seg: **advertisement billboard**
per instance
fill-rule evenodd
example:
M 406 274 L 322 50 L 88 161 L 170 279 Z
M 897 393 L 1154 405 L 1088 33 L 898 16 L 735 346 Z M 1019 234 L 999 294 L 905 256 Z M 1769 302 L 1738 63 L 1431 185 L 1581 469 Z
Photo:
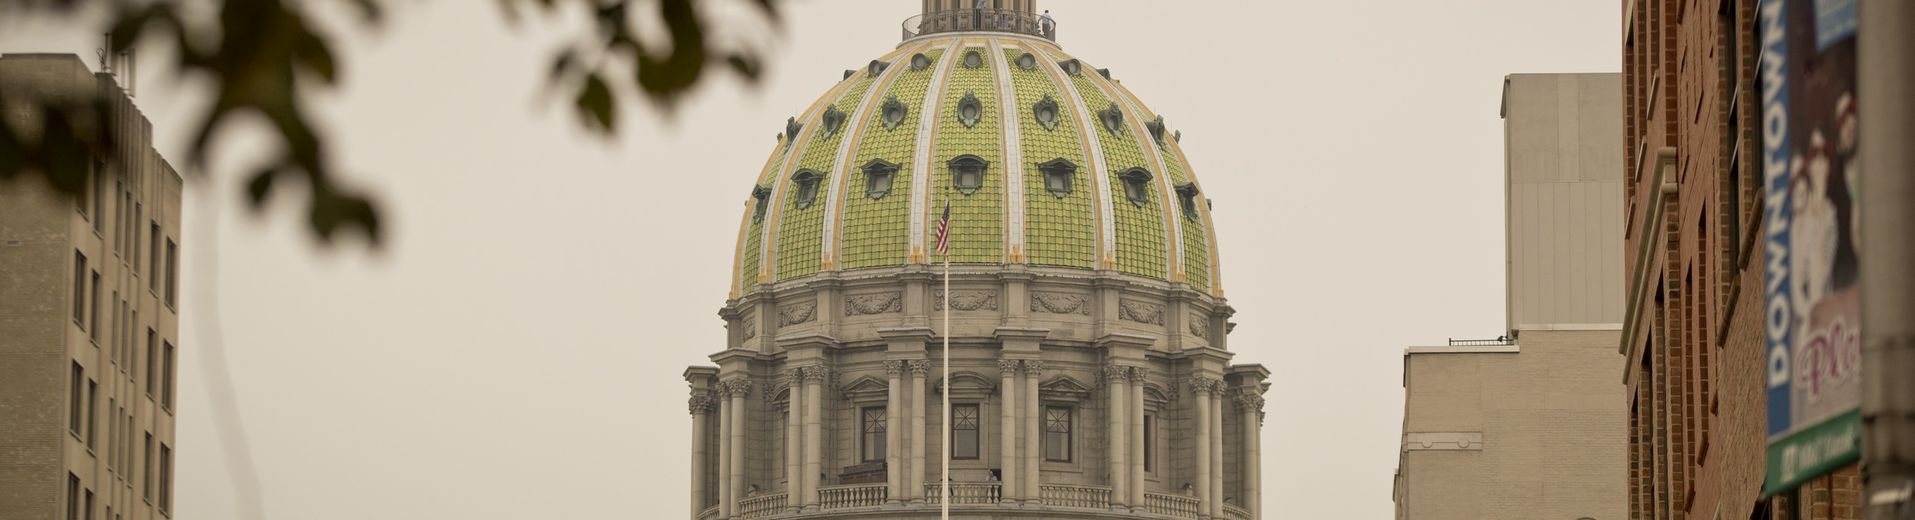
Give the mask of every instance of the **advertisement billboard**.
M 1766 341 L 1767 461 L 1765 495 L 1788 490 L 1807 480 L 1857 461 L 1861 447 L 1861 375 L 1859 287 L 1858 185 L 1856 66 L 1857 0 L 1762 0 L 1758 9 L 1760 121 L 1762 153 L 1765 278 L 1763 316 Z

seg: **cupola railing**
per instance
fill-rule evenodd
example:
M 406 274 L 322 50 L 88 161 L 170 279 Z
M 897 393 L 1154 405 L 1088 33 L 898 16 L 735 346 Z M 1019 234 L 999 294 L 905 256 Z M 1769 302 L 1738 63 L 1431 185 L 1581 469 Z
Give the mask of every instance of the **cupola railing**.
M 923 35 L 940 33 L 978 31 L 1001 32 L 1030 35 L 1052 40 L 1056 39 L 1055 22 L 1042 16 L 1011 9 L 954 9 L 929 12 L 907 18 L 902 24 L 902 39 L 907 40 Z

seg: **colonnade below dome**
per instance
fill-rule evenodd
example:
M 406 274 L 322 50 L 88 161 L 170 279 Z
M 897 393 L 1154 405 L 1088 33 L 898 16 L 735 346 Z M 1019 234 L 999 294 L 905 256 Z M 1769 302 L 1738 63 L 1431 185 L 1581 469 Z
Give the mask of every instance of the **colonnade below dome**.
M 692 518 L 726 520 L 771 517 L 838 517 L 843 514 L 882 512 L 885 517 L 934 515 L 947 497 L 959 516 L 1038 515 L 1045 518 L 1145 517 L 1259 519 L 1259 439 L 1268 371 L 1259 365 L 1228 365 L 1228 353 L 1208 347 L 1173 353 L 1151 351 L 1149 338 L 1116 334 L 1090 347 L 1041 347 L 1042 330 L 1008 330 L 987 342 L 974 338 L 952 346 L 949 382 L 944 381 L 939 340 L 926 328 L 887 329 L 882 347 L 849 347 L 816 337 L 793 341 L 771 356 L 733 348 L 712 357 L 718 366 L 687 369 L 693 425 Z M 953 440 L 950 495 L 940 493 L 941 438 L 948 428 Z M 953 411 L 947 418 L 940 403 L 949 393 Z

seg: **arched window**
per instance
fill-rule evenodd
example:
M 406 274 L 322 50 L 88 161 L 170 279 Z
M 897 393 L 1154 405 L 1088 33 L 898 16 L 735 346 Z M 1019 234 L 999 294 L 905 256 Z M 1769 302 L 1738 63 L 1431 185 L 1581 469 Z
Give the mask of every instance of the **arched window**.
M 900 169 L 899 165 L 880 159 L 874 159 L 862 167 L 866 182 L 866 196 L 872 199 L 880 199 L 889 193 L 892 189 L 896 172 Z
M 1077 166 L 1069 160 L 1062 158 L 1058 158 L 1036 165 L 1043 176 L 1045 189 L 1058 198 L 1066 197 L 1072 192 L 1074 176 Z
M 794 205 L 799 209 L 804 209 L 809 207 L 815 202 L 818 185 L 823 176 L 819 173 L 809 169 L 803 169 L 794 174 L 792 179 L 796 184 L 796 195 L 793 200 Z
M 979 190 L 983 183 L 983 177 L 988 166 L 988 162 L 974 155 L 963 155 L 951 159 L 947 164 L 952 177 L 952 186 L 961 193 L 968 196 Z
M 1138 206 L 1146 206 L 1149 202 L 1149 183 L 1153 177 L 1150 173 L 1142 168 L 1132 168 L 1119 175 L 1123 183 L 1125 195 L 1130 202 Z

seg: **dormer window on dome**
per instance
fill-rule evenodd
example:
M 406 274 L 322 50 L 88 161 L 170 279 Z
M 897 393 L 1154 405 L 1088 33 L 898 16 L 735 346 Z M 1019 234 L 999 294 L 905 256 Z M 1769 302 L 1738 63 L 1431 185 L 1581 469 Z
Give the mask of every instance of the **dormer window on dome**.
M 796 193 L 792 203 L 799 209 L 806 209 L 815 203 L 819 184 L 823 176 L 819 172 L 808 169 L 800 169 L 791 179 L 796 185 Z
M 1037 165 L 1038 169 L 1042 174 L 1046 190 L 1058 198 L 1066 197 L 1072 192 L 1074 176 L 1077 166 L 1069 160 L 1060 157 Z
M 1033 105 L 1033 117 L 1046 131 L 1054 131 L 1058 124 L 1060 109 L 1056 101 L 1048 93 Z
M 988 162 L 974 155 L 967 154 L 953 158 L 947 163 L 952 179 L 952 186 L 961 193 L 968 196 L 975 193 L 982 187 L 984 174 L 988 166 Z
M 751 195 L 754 199 L 754 203 L 753 222 L 762 222 L 767 212 L 769 202 L 772 192 L 770 188 L 759 185 L 755 185 Z
M 1073 76 L 1082 76 L 1082 65 L 1079 59 L 1071 59 L 1059 62 L 1059 67 L 1066 73 Z
M 1035 55 L 1028 53 L 1022 53 L 1015 59 L 1015 65 L 1022 70 L 1037 70 L 1037 63 Z
M 890 64 L 891 63 L 880 60 L 873 60 L 866 66 L 866 72 L 868 77 L 875 77 L 887 69 Z
M 795 117 L 788 117 L 786 128 L 783 135 L 787 137 L 784 143 L 787 147 L 794 142 L 803 126 Z
M 962 58 L 962 65 L 967 68 L 977 68 L 982 67 L 984 63 L 981 52 L 976 49 L 971 49 L 966 51 Z
M 891 191 L 896 173 L 901 169 L 899 165 L 880 159 L 874 159 L 862 167 L 866 182 L 866 197 L 873 199 L 881 199 Z
M 929 68 L 932 64 L 932 60 L 926 55 L 922 53 L 915 53 L 910 60 L 909 70 L 914 71 L 919 71 Z
M 826 138 L 836 134 L 841 129 L 846 118 L 846 114 L 833 105 L 827 107 L 821 118 L 822 130 Z
M 1186 219 L 1194 221 L 1199 219 L 1197 201 L 1197 197 L 1199 193 L 1193 183 L 1186 183 L 1176 186 L 1176 191 L 1179 197 L 1179 203 L 1181 211 Z
M 880 116 L 881 122 L 887 131 L 892 130 L 903 124 L 908 114 L 908 110 L 903 103 L 896 98 L 894 94 L 887 97 L 881 108 Z
M 1164 137 L 1166 126 L 1162 116 L 1158 115 L 1151 121 L 1146 122 L 1147 129 L 1151 134 L 1155 140 L 1160 146 L 1165 144 Z
M 1121 134 L 1124 118 L 1122 110 L 1114 103 L 1107 108 L 1098 112 L 1098 116 L 1106 130 L 1114 134 Z
M 1133 204 L 1141 207 L 1149 204 L 1149 186 L 1152 176 L 1150 172 L 1142 168 L 1132 168 L 1120 174 L 1126 197 Z
M 975 96 L 974 92 L 967 90 L 957 104 L 957 117 L 960 123 L 967 128 L 970 128 L 977 124 L 981 119 L 983 112 L 980 100 Z

